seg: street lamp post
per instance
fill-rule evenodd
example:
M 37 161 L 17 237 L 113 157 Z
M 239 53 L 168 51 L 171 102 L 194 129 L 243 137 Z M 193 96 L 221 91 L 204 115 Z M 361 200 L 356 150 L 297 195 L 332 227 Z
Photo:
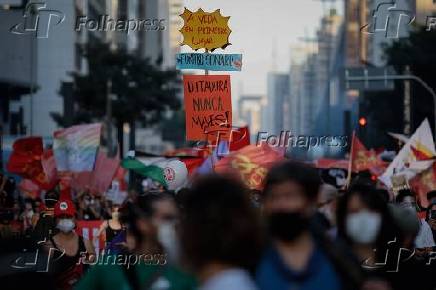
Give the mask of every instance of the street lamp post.
M 350 76 L 346 75 L 346 81 L 379 81 L 386 80 L 384 81 L 391 80 L 412 80 L 416 81 L 422 85 L 432 96 L 433 97 L 434 119 L 434 127 L 435 125 L 434 134 L 435 139 L 436 137 L 436 94 L 434 90 L 423 80 L 419 77 L 415 75 L 411 74 L 405 74 L 403 75 L 392 75 L 370 76 L 367 75 L 363 76 Z

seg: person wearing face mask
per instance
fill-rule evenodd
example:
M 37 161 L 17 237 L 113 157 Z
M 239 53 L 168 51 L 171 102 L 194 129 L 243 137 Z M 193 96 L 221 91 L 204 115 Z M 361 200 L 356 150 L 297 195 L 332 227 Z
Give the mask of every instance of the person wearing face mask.
M 133 203 L 128 201 L 120 210 L 120 220 L 126 227 L 126 245 L 124 253 L 116 256 L 116 259 L 108 259 L 109 263 L 97 263 L 89 269 L 74 289 L 78 290 L 99 289 L 112 290 L 126 289 L 135 290 L 151 289 L 156 290 L 195 290 L 195 280 L 190 276 L 181 271 L 177 268 L 167 263 L 165 254 L 157 238 L 157 228 L 153 223 L 151 217 L 152 213 L 149 207 L 145 207 L 141 201 L 137 200 Z
M 365 184 L 355 183 L 339 201 L 337 210 L 338 230 L 338 237 L 347 243 L 351 248 L 353 253 L 362 267 L 366 274 L 366 277 L 363 289 L 392 289 L 391 283 L 386 274 L 386 269 L 379 265 L 378 263 L 383 260 L 389 242 L 395 240 L 397 230 L 389 213 L 388 207 L 382 195 L 372 186 Z
M 267 173 L 263 196 L 263 213 L 268 227 L 271 243 L 266 250 L 256 271 L 256 281 L 260 290 L 271 290 L 294 289 L 314 290 L 359 289 L 361 281 L 361 271 L 358 266 L 339 253 L 338 248 L 334 245 L 323 235 L 324 231 L 320 230 L 314 223 L 319 190 L 321 183 L 317 170 L 302 163 L 288 161 L 274 167 Z
M 151 218 L 153 223 L 156 227 L 158 232 L 157 233 L 158 240 L 163 247 L 167 255 L 168 263 L 175 265 L 179 263 L 179 242 L 177 236 L 176 229 L 179 217 L 179 210 L 173 194 L 169 192 L 164 191 L 162 192 L 150 192 L 142 196 L 138 197 L 138 202 L 144 207 L 149 208 L 152 214 Z
M 95 257 L 94 249 L 91 243 L 75 233 L 75 217 L 76 211 L 73 202 L 67 199 L 65 200 L 60 199 L 55 205 L 54 210 L 54 215 L 56 222 L 56 228 L 58 231 L 45 245 L 47 251 L 49 255 L 49 270 L 53 275 L 57 289 L 72 289 L 83 274 L 84 268 L 83 269 L 84 264 L 80 263 L 80 259 L 85 251 L 88 255 L 90 261 Z
M 414 213 L 420 221 L 420 228 L 417 236 L 415 240 L 415 244 L 416 250 L 418 255 L 425 255 L 425 253 L 430 252 L 435 245 L 434 239 L 433 238 L 433 234 L 429 225 L 425 219 L 419 219 L 417 215 L 417 210 L 418 208 L 416 200 L 416 195 L 412 191 L 408 190 L 400 190 L 396 198 L 396 201 L 399 206 Z

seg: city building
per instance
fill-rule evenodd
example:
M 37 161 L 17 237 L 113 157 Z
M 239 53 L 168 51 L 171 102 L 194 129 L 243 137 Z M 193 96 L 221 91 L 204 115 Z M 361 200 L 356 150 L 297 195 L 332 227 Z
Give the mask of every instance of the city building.
M 252 95 L 240 95 L 238 102 L 238 118 L 244 125 L 248 125 L 250 131 L 251 137 L 251 141 L 254 142 L 258 132 L 261 131 L 262 121 L 262 100 L 263 100 L 262 96 Z
M 280 133 L 280 131 L 285 129 L 284 122 L 284 104 L 289 98 L 289 74 L 285 73 L 270 72 L 267 76 L 267 106 L 263 110 L 262 126 L 262 130 L 266 130 L 272 134 L 276 134 Z

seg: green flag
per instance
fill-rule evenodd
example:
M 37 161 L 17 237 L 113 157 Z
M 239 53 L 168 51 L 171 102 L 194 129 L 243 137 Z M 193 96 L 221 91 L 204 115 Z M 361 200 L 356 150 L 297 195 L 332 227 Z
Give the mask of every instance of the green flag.
M 166 187 L 167 185 L 164 175 L 164 171 L 161 167 L 154 165 L 146 165 L 140 161 L 134 158 L 126 158 L 121 161 L 121 166 L 126 169 L 131 170 L 145 177 L 151 178 L 153 180 L 158 182 L 164 186 Z

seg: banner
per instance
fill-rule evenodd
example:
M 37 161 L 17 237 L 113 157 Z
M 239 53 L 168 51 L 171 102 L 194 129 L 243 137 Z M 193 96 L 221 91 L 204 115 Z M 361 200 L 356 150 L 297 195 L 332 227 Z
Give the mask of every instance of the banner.
M 229 36 L 231 32 L 230 28 L 228 26 L 228 21 L 231 16 L 223 17 L 220 13 L 219 9 L 211 13 L 205 12 L 200 8 L 195 13 L 185 8 L 184 12 L 180 15 L 184 21 L 184 25 L 180 31 L 184 38 L 182 45 L 187 45 L 196 50 L 204 47 L 208 51 L 212 51 L 217 48 L 224 48 L 229 45 Z
M 92 242 L 95 250 L 95 253 L 98 254 L 104 249 L 105 245 L 105 241 L 102 235 L 102 237 L 98 237 L 99 228 L 103 222 L 102 220 L 84 221 L 86 220 L 80 220 L 76 221 L 76 228 L 75 230 L 78 235 L 82 236 L 84 240 L 88 240 Z
M 263 187 L 265 178 L 268 170 L 276 163 L 284 160 L 283 155 L 273 149 L 267 144 L 263 143 L 261 146 L 251 145 L 246 146 L 239 150 L 231 153 L 230 155 L 218 161 L 214 166 L 215 172 L 222 173 L 235 174 L 235 176 L 239 176 L 244 183 L 251 189 L 263 190 Z
M 176 69 L 198 69 L 216 71 L 240 71 L 242 66 L 242 54 L 232 54 L 198 53 L 178 53 L 176 57 Z
M 183 75 L 184 89 L 184 96 L 186 115 L 186 140 L 206 140 L 210 134 L 220 134 L 226 141 L 229 137 L 229 132 L 232 127 L 232 113 L 231 96 L 230 75 Z
M 74 172 L 87 171 L 91 171 L 93 170 L 96 157 L 97 149 L 100 143 L 101 126 L 100 122 L 95 124 L 83 125 L 75 126 L 59 130 L 54 132 L 53 149 L 58 171 L 69 171 Z

